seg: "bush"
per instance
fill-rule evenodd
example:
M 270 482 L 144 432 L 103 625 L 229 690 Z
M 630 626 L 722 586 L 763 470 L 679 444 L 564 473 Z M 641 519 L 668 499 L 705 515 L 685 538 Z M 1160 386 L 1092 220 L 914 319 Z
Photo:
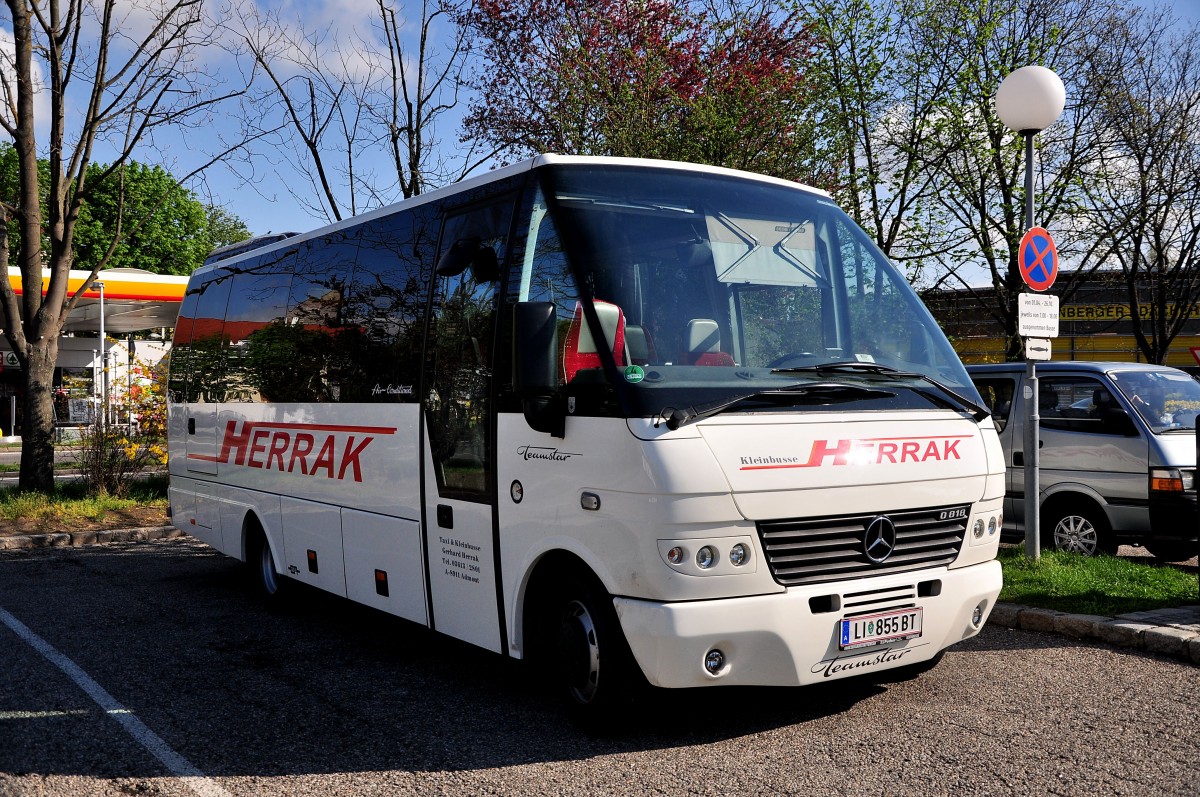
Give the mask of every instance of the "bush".
M 80 475 L 89 495 L 123 497 L 129 494 L 131 484 L 149 468 L 163 465 L 166 461 L 166 453 L 161 438 L 145 434 L 129 435 L 124 429 L 96 424 L 81 431 L 78 453 L 78 462 Z

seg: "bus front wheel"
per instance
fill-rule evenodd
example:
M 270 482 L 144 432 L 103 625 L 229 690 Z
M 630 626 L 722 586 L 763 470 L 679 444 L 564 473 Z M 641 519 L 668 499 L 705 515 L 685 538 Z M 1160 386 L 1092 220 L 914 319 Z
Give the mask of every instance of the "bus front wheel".
M 596 584 L 576 583 L 560 587 L 551 616 L 552 664 L 555 680 L 573 718 L 589 729 L 602 732 L 614 730 L 615 721 L 631 703 L 644 681 L 621 631 L 610 596 Z

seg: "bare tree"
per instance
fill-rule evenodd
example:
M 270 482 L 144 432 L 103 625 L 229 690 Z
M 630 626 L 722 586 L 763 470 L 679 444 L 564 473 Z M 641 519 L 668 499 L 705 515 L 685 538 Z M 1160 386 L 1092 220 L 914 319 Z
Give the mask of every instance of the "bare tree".
M 117 182 L 120 197 L 124 168 L 137 148 L 151 143 L 157 130 L 202 123 L 220 97 L 215 82 L 199 68 L 197 54 L 209 41 L 201 0 L 167 2 L 99 0 L 4 0 L 14 44 L 0 68 L 0 126 L 11 137 L 19 162 L 17 201 L 0 206 L 0 301 L 5 337 L 21 364 L 25 381 L 25 411 L 20 488 L 45 491 L 53 488 L 53 379 L 61 330 L 91 279 L 72 294 L 67 291 L 76 224 L 93 191 L 105 182 Z M 9 282 L 10 258 L 15 256 L 24 289 L 18 297 Z M 91 168 L 98 147 L 104 147 L 109 164 L 97 173 Z M 109 253 L 95 264 L 91 277 L 107 263 L 122 237 L 117 229 Z M 44 172 L 39 171 L 39 154 L 45 160 Z
M 921 166 L 933 175 L 933 194 L 955 234 L 970 245 L 971 257 L 944 259 L 945 281 L 975 292 L 971 272 L 985 271 L 996 298 L 988 303 L 976 298 L 1008 336 L 1008 358 L 1021 357 L 1017 325 L 1017 298 L 1023 287 L 1016 257 L 1024 230 L 1023 152 L 1021 139 L 1002 125 L 993 108 L 995 90 L 1005 75 L 1026 64 L 1039 63 L 1057 71 L 1067 87 L 1067 107 L 1060 121 L 1035 138 L 1041 183 L 1037 188 L 1035 223 L 1067 233 L 1058 238 L 1060 259 L 1075 266 L 1061 278 L 1054 292 L 1067 299 L 1107 257 L 1110 243 L 1077 227 L 1086 168 L 1100 146 L 1094 121 L 1097 110 L 1086 91 L 1092 54 L 1113 35 L 1112 21 L 1126 13 L 1121 0 L 969 0 L 959 3 L 933 5 L 922 26 L 930 48 L 941 51 L 954 64 L 955 84 L 932 108 L 934 123 L 921 148 Z
M 1200 91 L 1200 58 L 1191 44 L 1200 32 L 1195 24 L 1183 29 L 1171 13 L 1140 11 L 1116 23 L 1116 34 L 1107 48 L 1095 54 L 1092 89 L 1104 143 L 1090 167 L 1087 220 L 1098 235 L 1111 244 L 1112 260 L 1119 266 L 1127 297 L 1134 336 L 1141 351 L 1150 362 L 1163 363 L 1172 342 L 1190 318 L 1193 304 L 1200 300 Z
M 334 220 L 422 192 L 426 187 L 452 181 L 479 166 L 488 156 L 468 146 L 449 158 L 438 153 L 436 133 L 441 120 L 457 105 L 460 77 L 469 49 L 465 32 L 453 23 L 450 5 L 439 0 L 421 0 L 419 18 L 406 19 L 397 5 L 387 0 L 376 0 L 376 15 L 369 30 L 347 31 L 331 25 L 313 31 L 273 10 L 264 15 L 252 6 L 243 12 L 236 28 L 241 52 L 264 76 L 245 102 L 246 136 L 259 137 L 289 154 L 273 164 L 293 197 L 313 217 Z M 307 185 L 302 187 L 288 182 L 297 173 Z M 257 155 L 272 158 L 268 150 Z

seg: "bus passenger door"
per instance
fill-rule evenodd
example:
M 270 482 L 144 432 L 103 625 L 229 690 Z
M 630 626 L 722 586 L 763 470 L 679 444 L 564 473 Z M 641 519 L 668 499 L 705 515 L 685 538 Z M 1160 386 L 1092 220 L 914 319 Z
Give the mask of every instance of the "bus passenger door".
M 499 265 L 503 258 L 511 211 L 510 201 L 476 206 L 447 217 L 443 225 L 424 364 L 424 393 L 422 397 L 425 537 L 433 629 L 497 652 L 504 652 L 496 573 L 494 411 L 492 405 L 493 362 Z

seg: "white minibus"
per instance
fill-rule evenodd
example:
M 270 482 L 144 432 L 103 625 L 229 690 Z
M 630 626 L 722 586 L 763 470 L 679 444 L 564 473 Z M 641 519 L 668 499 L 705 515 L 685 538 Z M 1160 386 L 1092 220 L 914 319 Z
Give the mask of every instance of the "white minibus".
M 221 259 L 192 276 L 176 327 L 169 382 L 170 501 L 175 524 L 220 551 L 247 562 L 268 598 L 297 581 L 357 601 L 509 657 L 541 661 L 580 718 L 607 718 L 641 686 L 800 685 L 857 675 L 890 677 L 931 666 L 948 646 L 979 633 L 1001 590 L 998 544 L 1006 471 L 996 431 L 958 357 L 905 279 L 824 192 L 760 175 L 682 163 L 543 155 L 368 214 Z

